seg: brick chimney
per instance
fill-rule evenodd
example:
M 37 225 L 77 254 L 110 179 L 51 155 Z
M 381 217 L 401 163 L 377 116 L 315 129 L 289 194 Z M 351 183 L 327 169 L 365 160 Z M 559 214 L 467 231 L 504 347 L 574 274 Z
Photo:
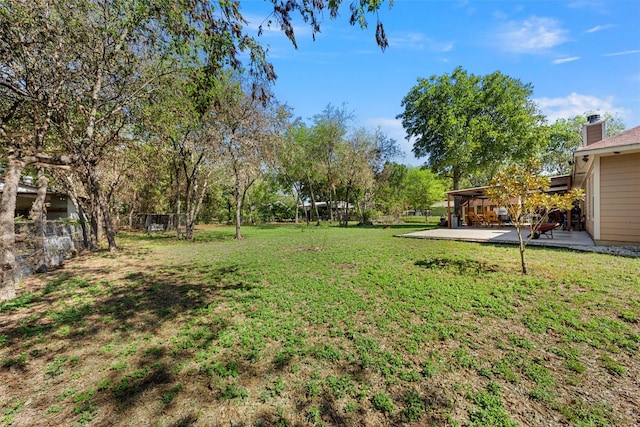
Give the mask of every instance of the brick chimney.
M 592 144 L 600 141 L 606 138 L 606 121 L 602 120 L 599 114 L 594 114 L 587 117 L 587 124 L 583 128 L 583 146 L 588 146 Z

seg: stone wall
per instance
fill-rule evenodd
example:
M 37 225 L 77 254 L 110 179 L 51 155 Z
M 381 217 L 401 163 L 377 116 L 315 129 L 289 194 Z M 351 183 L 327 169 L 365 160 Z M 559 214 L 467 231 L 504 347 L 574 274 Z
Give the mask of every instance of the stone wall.
M 43 269 L 54 269 L 62 266 L 65 260 L 75 255 L 82 247 L 82 231 L 80 225 L 66 221 L 47 221 L 44 239 L 44 245 L 45 249 Z M 18 281 L 27 276 L 34 273 L 38 267 L 33 262 L 36 256 L 34 245 L 34 227 L 32 222 L 28 221 L 15 222 L 16 244 L 16 261 L 18 265 L 18 270 L 16 274 Z

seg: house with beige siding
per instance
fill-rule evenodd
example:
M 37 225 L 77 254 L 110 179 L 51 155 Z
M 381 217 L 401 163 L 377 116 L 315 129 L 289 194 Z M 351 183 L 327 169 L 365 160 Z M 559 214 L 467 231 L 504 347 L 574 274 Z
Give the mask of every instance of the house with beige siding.
M 597 244 L 623 244 L 640 245 L 640 126 L 629 129 L 612 137 L 606 138 L 606 122 L 600 120 L 598 116 L 590 116 L 588 124 L 583 128 L 583 146 L 574 153 L 572 180 L 572 188 L 584 188 L 586 197 L 582 207 L 585 228 Z

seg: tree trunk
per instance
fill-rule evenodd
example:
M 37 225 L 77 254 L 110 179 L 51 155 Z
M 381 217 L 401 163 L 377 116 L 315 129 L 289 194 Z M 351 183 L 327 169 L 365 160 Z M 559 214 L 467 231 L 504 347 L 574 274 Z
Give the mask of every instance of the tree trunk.
M 131 204 L 131 208 L 129 211 L 128 218 L 128 222 L 129 230 L 133 230 L 133 216 L 136 209 L 136 202 L 138 198 L 138 188 L 134 189 L 133 200 Z
M 77 190 L 73 180 L 70 175 L 66 177 L 66 186 L 68 195 L 69 195 L 78 215 L 78 219 L 80 223 L 82 231 L 83 239 L 83 249 L 89 249 L 90 247 L 89 236 L 87 228 L 87 217 L 85 213 L 86 211 L 83 206 L 78 196 Z
M 188 217 L 186 220 L 185 229 L 185 240 L 189 241 L 193 240 L 194 222 L 192 218 Z
M 301 192 L 299 187 L 295 184 L 293 186 L 295 193 L 295 204 L 296 202 L 295 209 L 295 224 L 299 224 L 299 207 L 301 203 L 302 205 L 302 201 L 300 197 Z
M 90 239 L 89 234 L 87 228 L 87 217 L 84 209 L 81 204 L 76 201 L 75 202 L 81 227 L 83 238 L 83 246 L 86 250 L 90 248 Z
M 15 286 L 17 281 L 15 276 L 17 267 L 15 259 L 15 214 L 16 200 L 20 176 L 24 166 L 22 162 L 10 155 L 7 164 L 4 179 L 4 186 L 0 203 L 0 301 L 11 299 L 15 297 Z
M 522 272 L 525 276 L 528 272 L 525 255 L 526 246 L 526 242 L 524 242 L 521 233 L 521 228 L 518 226 L 516 226 L 516 231 L 518 236 L 519 244 L 519 249 L 521 261 Z
M 311 208 L 313 212 L 314 210 L 316 217 L 316 221 L 317 221 L 316 225 L 320 225 L 320 218 L 318 210 L 317 205 L 315 202 L 315 196 L 314 194 L 312 185 L 309 185 L 311 201 Z
M 330 189 L 329 194 L 329 199 L 327 205 L 329 209 L 329 219 L 331 224 L 333 224 L 334 218 L 334 203 L 333 205 L 334 199 L 334 193 L 332 189 Z
M 99 207 L 98 209 L 99 204 L 97 200 L 97 197 L 94 193 L 90 198 L 89 220 L 90 224 L 89 243 L 89 249 L 93 251 L 97 250 L 100 237 L 100 218 L 98 214 Z
M 48 182 L 47 178 L 42 167 L 38 167 L 37 192 L 36 198 L 33 203 L 30 212 L 30 217 L 33 222 L 34 232 L 33 244 L 34 248 L 34 252 L 31 258 L 31 263 L 34 271 L 41 273 L 47 271 L 49 266 L 47 261 L 45 243 L 46 222 L 47 220 L 46 211 L 46 197 Z
M 520 249 L 521 264 L 522 268 L 522 273 L 525 275 L 529 274 L 528 273 L 527 265 L 525 255 L 525 250 L 524 246 L 521 246 Z
M 179 241 L 182 238 L 180 222 L 181 210 L 181 201 L 180 196 L 178 196 L 176 204 L 176 237 Z
M 99 205 L 99 209 L 102 215 L 103 225 L 106 236 L 108 243 L 109 252 L 113 252 L 117 250 L 117 247 L 115 239 L 115 231 L 107 198 L 103 194 L 98 196 Z
M 348 204 L 350 189 L 350 185 L 348 185 L 346 189 L 345 202 L 344 200 L 345 205 L 344 210 L 344 220 L 343 225 L 345 228 L 348 227 L 348 208 L 349 202 Z
M 235 239 L 242 239 L 243 237 L 241 233 L 242 211 L 242 200 L 241 202 L 242 194 L 241 196 L 240 186 L 238 182 L 236 182 L 235 193 L 236 202 L 235 217 Z

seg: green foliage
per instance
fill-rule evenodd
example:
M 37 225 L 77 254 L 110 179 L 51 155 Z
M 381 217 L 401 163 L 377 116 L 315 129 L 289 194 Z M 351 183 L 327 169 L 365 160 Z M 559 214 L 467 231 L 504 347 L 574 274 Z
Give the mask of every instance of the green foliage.
M 626 375 L 627 370 L 624 366 L 617 362 L 610 356 L 605 354 L 600 357 L 601 361 L 603 365 L 607 370 L 613 374 L 617 375 L 622 376 Z
M 469 396 L 469 398 L 478 408 L 470 413 L 471 426 L 517 427 L 517 424 L 510 419 L 503 407 L 501 396 L 501 390 L 500 386 L 493 382 L 488 384 L 487 391 L 480 391 Z
M 587 122 L 587 118 L 592 112 L 585 112 L 583 115 L 567 118 L 558 119 L 547 128 L 548 136 L 548 143 L 542 150 L 540 157 L 543 169 L 550 175 L 555 175 L 570 174 L 572 170 L 571 165 L 571 161 L 573 161 L 573 153 L 581 146 L 583 139 L 583 127 Z M 605 113 L 602 119 L 606 121 L 607 137 L 613 136 L 625 129 L 625 125 L 619 117 L 614 116 L 609 113 Z
M 412 391 L 408 393 L 404 396 L 404 402 L 405 406 L 402 411 L 402 416 L 406 422 L 413 422 L 417 421 L 424 416 L 426 410 L 426 406 L 421 397 L 418 393 Z
M 237 386 L 232 384 L 226 386 L 224 390 L 220 393 L 219 398 L 226 400 L 232 400 L 236 399 L 241 400 L 248 398 L 248 393 L 246 389 Z
M 524 165 L 512 165 L 504 167 L 494 176 L 485 192 L 487 196 L 491 201 L 499 206 L 505 207 L 516 229 L 518 236 L 522 270 L 523 274 L 527 275 L 528 271 L 524 253 L 526 245 L 536 235 L 535 231 L 546 219 L 546 215 L 558 210 L 570 210 L 574 203 L 584 199 L 584 191 L 580 189 L 573 189 L 563 194 L 552 194 L 546 192 L 550 185 L 550 178 L 540 174 L 540 160 L 531 157 Z M 522 233 L 527 225 L 530 231 L 528 237 L 523 237 Z
M 441 180 L 436 177 L 429 169 L 423 168 L 410 168 L 404 180 L 402 189 L 405 195 L 406 204 L 416 210 L 422 210 L 423 212 L 436 202 L 441 202 L 444 198 L 444 191 L 445 187 Z
M 381 412 L 390 414 L 394 411 L 395 407 L 392 398 L 383 392 L 374 394 L 371 398 L 371 404 L 373 408 Z
M 180 383 L 172 387 L 166 392 L 162 395 L 161 400 L 164 405 L 167 405 L 171 403 L 175 398 L 182 388 L 184 384 Z
M 398 217 L 405 211 L 406 200 L 406 192 L 402 191 L 406 183 L 406 179 L 409 169 L 406 165 L 399 164 L 394 162 L 388 162 L 384 164 L 382 171 L 376 176 L 376 186 L 375 199 L 377 204 L 384 213 Z
M 471 75 L 461 67 L 457 67 L 452 73 L 418 79 L 418 84 L 412 88 L 402 101 L 404 112 L 399 116 L 408 135 L 415 138 L 413 152 L 418 157 L 428 157 L 428 163 L 435 173 L 453 178 L 453 188 L 457 190 L 462 177 L 480 170 L 494 170 L 505 161 L 523 159 L 537 151 L 539 128 L 542 118 L 536 110 L 535 104 L 530 98 L 533 92 L 532 86 L 497 72 L 483 76 Z
M 5 312 L 19 310 L 28 306 L 33 303 L 41 300 L 41 298 L 37 296 L 30 292 L 26 292 L 21 294 L 15 298 L 8 301 L 5 301 L 0 304 L 0 313 Z

